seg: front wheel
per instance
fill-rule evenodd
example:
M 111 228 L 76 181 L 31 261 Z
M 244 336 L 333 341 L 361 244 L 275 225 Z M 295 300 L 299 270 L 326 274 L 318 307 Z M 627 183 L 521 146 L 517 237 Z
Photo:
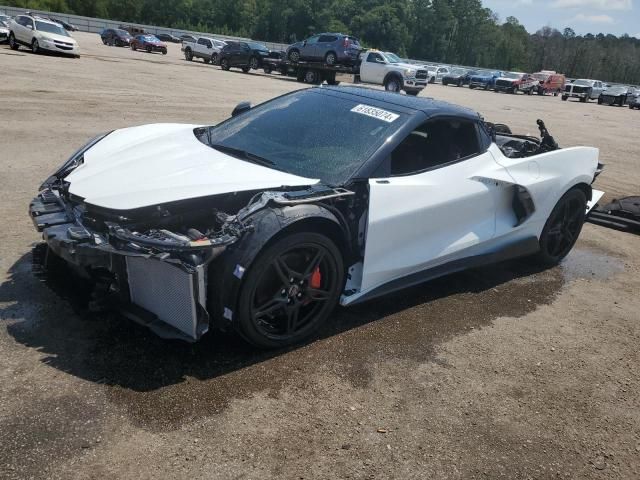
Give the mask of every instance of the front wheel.
M 410 90 L 405 90 L 406 94 L 412 96 L 418 96 L 420 90 L 416 90 L 408 89 Z
M 574 188 L 563 195 L 552 211 L 545 225 L 540 238 L 540 251 L 536 257 L 542 263 L 550 266 L 558 264 L 572 249 L 580 233 L 586 217 L 586 206 L 587 202 L 585 194 L 582 190 Z
M 288 58 L 290 62 L 294 63 L 298 63 L 300 60 L 300 54 L 298 50 L 291 50 L 288 55 Z
M 244 66 L 246 67 L 242 67 L 242 69 L 241 69 L 243 73 L 248 73 L 250 71 L 250 67 L 248 66 Z
M 19 49 L 19 45 L 15 39 L 15 37 L 13 33 L 11 33 L 9 37 L 9 45 L 12 50 L 17 50 Z
M 223 58 L 220 63 L 221 69 L 227 71 L 230 69 L 229 63 L 228 59 L 224 58 Z
M 259 61 L 257 57 L 251 57 L 249 63 L 249 67 L 254 70 L 257 70 L 259 67 Z
M 146 47 L 146 52 L 148 53 L 152 53 L 152 48 L 149 46 Z
M 187 61 L 192 61 L 193 59 L 193 54 L 190 48 L 186 49 L 184 54 Z
M 213 53 L 211 57 L 211 62 L 214 66 L 215 65 L 218 63 L 218 55 L 217 53 Z
M 34 54 L 35 54 L 39 53 L 40 49 L 39 44 L 37 39 L 33 39 L 31 46 L 31 49 Z
M 311 336 L 326 320 L 338 302 L 344 281 L 344 267 L 342 255 L 334 243 L 323 235 L 309 232 L 288 235 L 278 240 L 261 253 L 245 275 L 239 298 L 238 328 L 242 336 L 254 345 L 264 348 L 277 348 L 297 343 Z
M 562 101 L 567 101 L 568 97 L 569 96 L 563 95 L 561 97 Z

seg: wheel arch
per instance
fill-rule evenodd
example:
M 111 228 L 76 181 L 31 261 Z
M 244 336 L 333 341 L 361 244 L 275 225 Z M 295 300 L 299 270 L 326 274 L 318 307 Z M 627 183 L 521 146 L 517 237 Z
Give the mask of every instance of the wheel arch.
M 402 88 L 403 84 L 403 80 L 401 75 L 396 71 L 391 71 L 386 74 L 383 80 L 383 85 L 386 85 L 387 81 L 391 79 L 391 78 L 395 78 L 400 81 L 400 88 Z
M 228 330 L 237 327 L 235 319 L 244 277 L 262 251 L 285 236 L 301 232 L 312 232 L 324 235 L 332 240 L 346 261 L 350 253 L 347 228 L 329 208 L 316 204 L 301 204 L 289 207 L 265 209 L 257 212 L 251 219 L 254 228 L 232 246 L 209 266 L 207 286 L 207 306 L 213 323 L 219 330 Z

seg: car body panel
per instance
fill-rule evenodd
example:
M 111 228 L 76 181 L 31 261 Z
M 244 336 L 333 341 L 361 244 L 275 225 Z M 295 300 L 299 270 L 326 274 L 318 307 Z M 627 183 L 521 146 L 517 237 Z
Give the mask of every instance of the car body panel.
M 127 210 L 169 202 L 230 192 L 281 187 L 283 185 L 314 185 L 317 180 L 300 177 L 237 159 L 206 146 L 197 139 L 193 133 L 194 125 L 170 124 L 154 124 L 116 130 L 84 154 L 84 162 L 66 178 L 70 183 L 70 193 L 85 199 L 88 203 L 105 208 Z

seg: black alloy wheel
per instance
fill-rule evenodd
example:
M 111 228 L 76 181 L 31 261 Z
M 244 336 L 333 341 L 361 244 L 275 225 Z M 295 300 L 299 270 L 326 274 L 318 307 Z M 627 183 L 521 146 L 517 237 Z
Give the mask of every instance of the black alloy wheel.
M 586 217 L 586 207 L 587 201 L 584 192 L 579 189 L 575 188 L 563 195 L 552 211 L 545 225 L 540 238 L 540 251 L 536 257 L 545 265 L 556 265 L 568 254 L 573 247 L 580 233 Z
M 245 276 L 240 297 L 240 316 L 239 325 L 241 334 L 254 345 L 265 348 L 276 348 L 300 342 L 315 332 L 327 318 L 337 303 L 343 287 L 344 271 L 342 256 L 333 242 L 323 235 L 315 233 L 298 233 L 283 237 L 261 253 Z
M 220 63 L 221 69 L 227 71 L 230 69 L 229 63 L 228 59 L 224 58 L 220 61 Z
M 259 61 L 257 57 L 253 56 L 250 59 L 249 65 L 251 69 L 257 70 L 259 67 Z
M 214 66 L 215 65 L 218 63 L 218 53 L 213 53 L 211 57 L 211 62 Z

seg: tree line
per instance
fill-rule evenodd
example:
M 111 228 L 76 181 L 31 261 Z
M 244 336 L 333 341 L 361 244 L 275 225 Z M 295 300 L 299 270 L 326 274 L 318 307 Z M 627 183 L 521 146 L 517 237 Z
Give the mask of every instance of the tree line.
M 547 26 L 530 35 L 514 16 L 503 21 L 479 0 L 237 0 L 231 2 L 227 0 L 4 0 L 10 5 L 27 8 L 162 26 L 173 28 L 247 37 L 267 41 L 289 43 L 302 39 L 313 33 L 335 31 L 352 34 L 360 38 L 363 45 L 392 51 L 409 58 L 462 65 L 533 72 L 543 69 L 560 71 L 570 77 L 598 78 L 606 81 L 640 84 L 640 40 L 628 35 L 592 34 L 578 35 L 569 27 L 561 31 Z

